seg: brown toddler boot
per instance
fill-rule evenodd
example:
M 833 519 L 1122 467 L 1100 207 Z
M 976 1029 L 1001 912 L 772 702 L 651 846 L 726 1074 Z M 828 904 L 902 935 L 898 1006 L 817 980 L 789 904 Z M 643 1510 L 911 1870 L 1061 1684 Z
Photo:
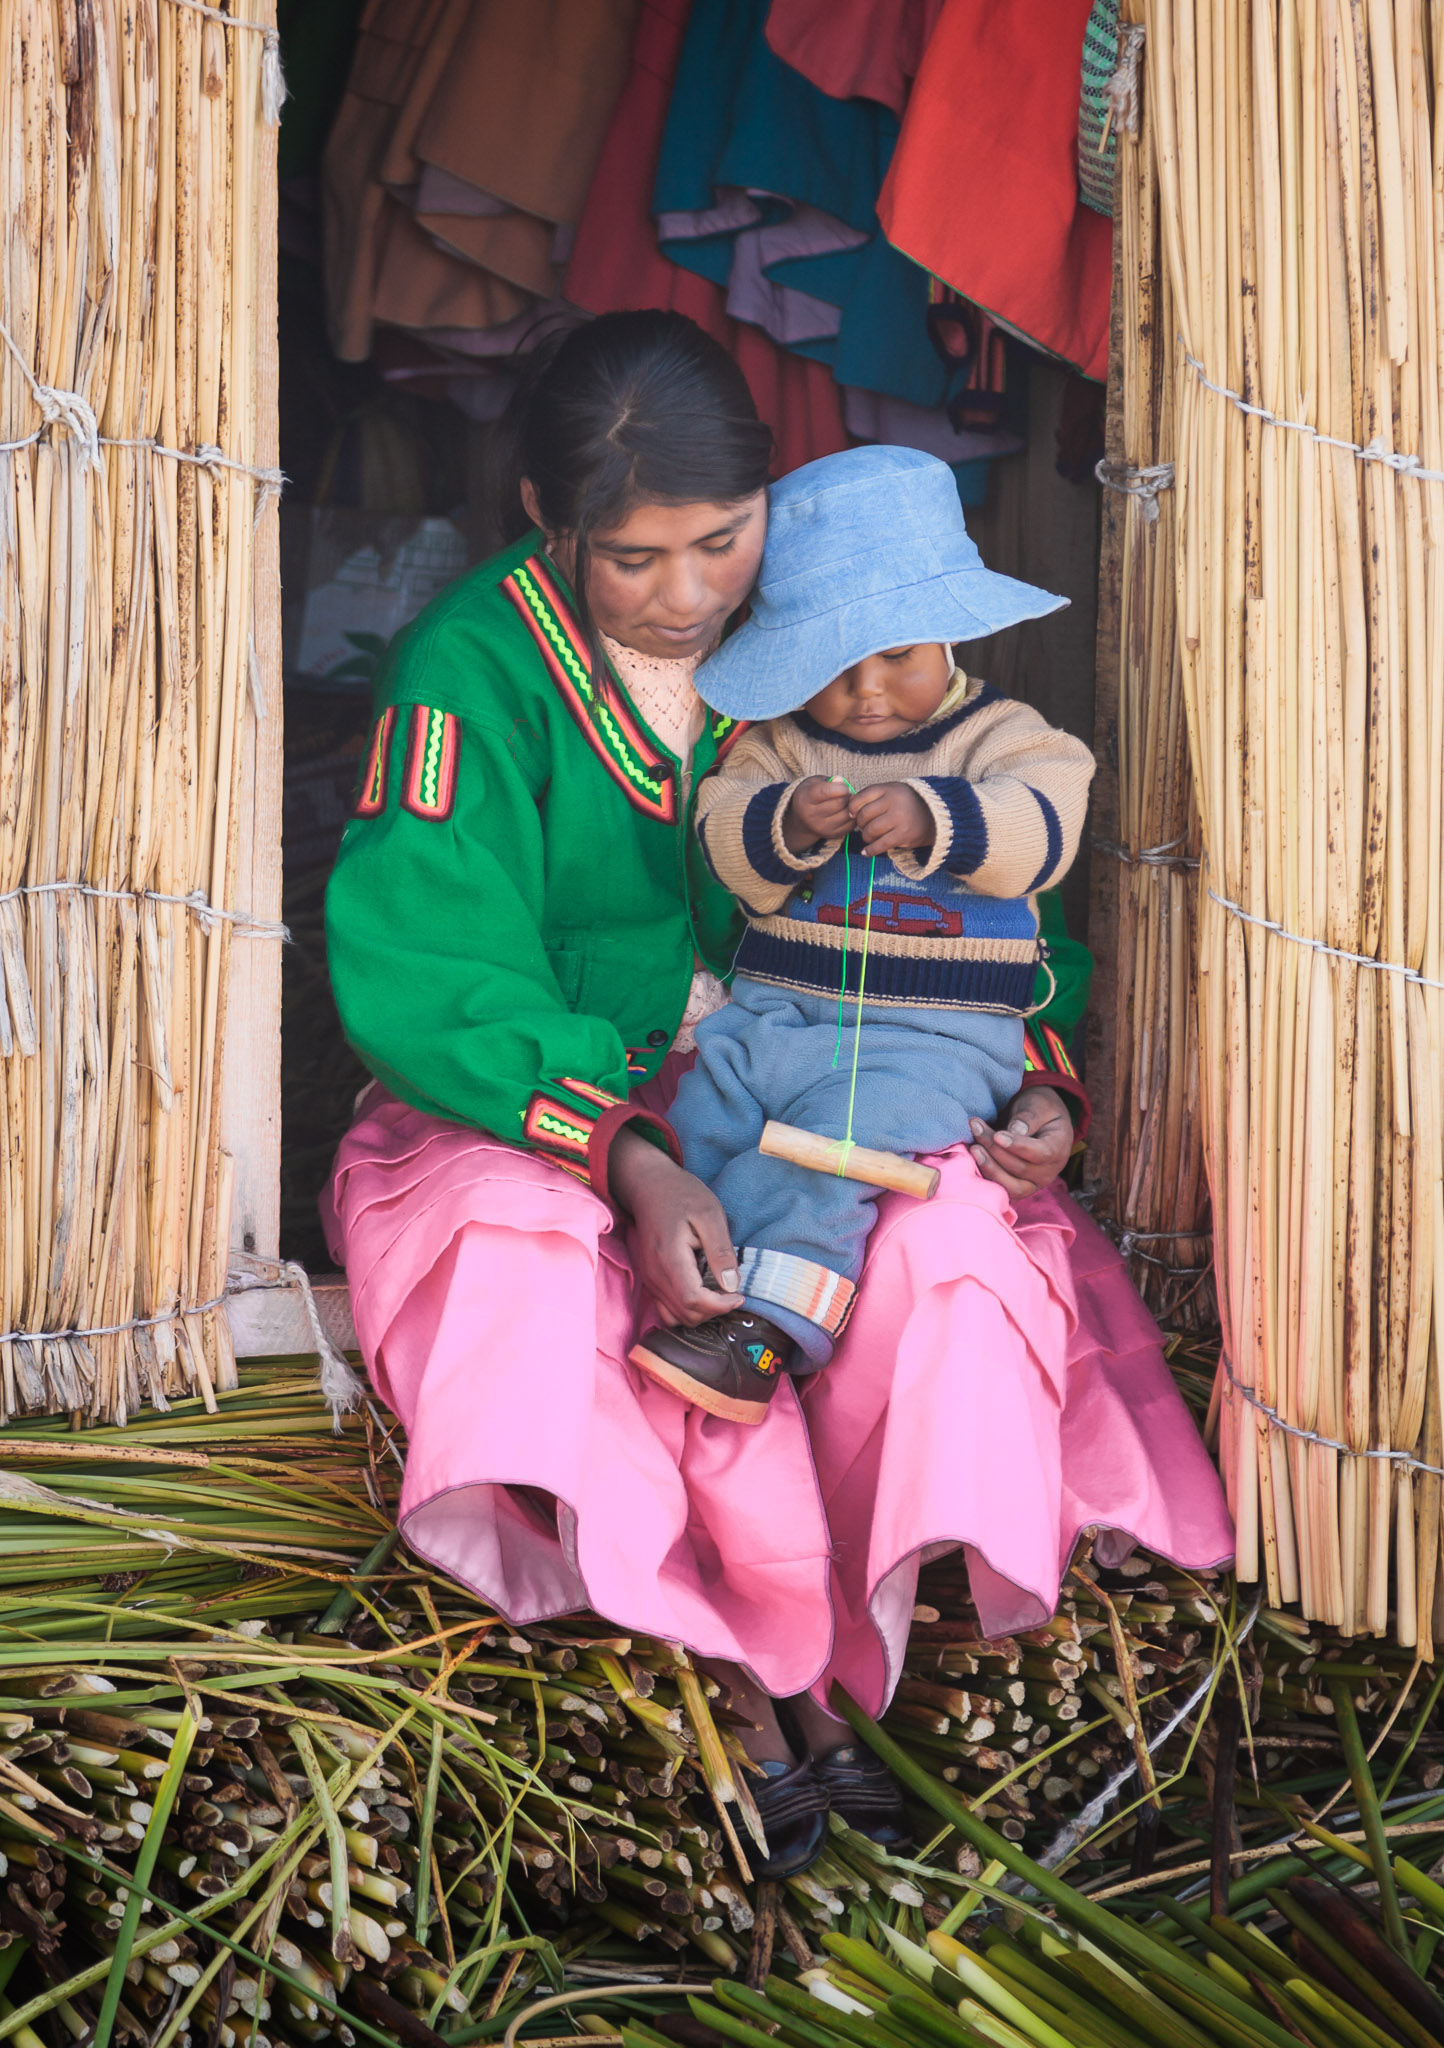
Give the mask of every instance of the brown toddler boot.
M 748 1425 L 762 1422 L 781 1374 L 787 1370 L 795 1347 L 777 1326 L 743 1307 L 696 1326 L 656 1327 L 635 1345 L 630 1354 L 631 1363 L 690 1402 L 719 1417 Z

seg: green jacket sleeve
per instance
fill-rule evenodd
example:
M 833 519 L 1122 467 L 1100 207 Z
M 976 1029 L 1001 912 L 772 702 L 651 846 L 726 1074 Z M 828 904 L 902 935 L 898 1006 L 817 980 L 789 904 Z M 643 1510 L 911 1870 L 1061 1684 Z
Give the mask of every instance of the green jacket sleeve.
M 326 925 L 331 981 L 345 1034 L 371 1072 L 406 1104 L 543 1153 L 606 1195 L 605 1153 L 617 1129 L 634 1119 L 675 1152 L 669 1126 L 627 1104 L 627 1056 L 612 1022 L 570 1010 L 541 938 L 540 919 L 545 861 L 539 775 L 500 731 L 443 710 L 403 703 L 382 715 L 373 734 L 356 815 L 349 826 L 327 892 Z

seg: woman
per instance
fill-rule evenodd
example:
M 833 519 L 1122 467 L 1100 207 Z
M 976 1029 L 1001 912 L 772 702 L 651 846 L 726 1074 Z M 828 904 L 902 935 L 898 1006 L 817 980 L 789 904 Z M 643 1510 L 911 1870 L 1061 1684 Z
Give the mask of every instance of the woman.
M 943 1162 L 943 1192 L 928 1205 L 884 1201 L 851 1325 L 815 1392 L 780 1389 L 763 1425 L 745 1430 L 690 1409 L 625 1363 L 641 1315 L 695 1324 L 738 1302 L 719 1287 L 732 1251 L 719 1204 L 681 1165 L 664 1113 L 698 1019 L 721 1002 L 739 923 L 690 831 L 691 794 L 737 730 L 698 701 L 690 677 L 750 591 L 764 542 L 770 439 L 730 358 L 678 314 L 611 314 L 573 332 L 540 362 L 518 418 L 519 540 L 440 597 L 400 640 L 383 675 L 359 799 L 328 891 L 328 947 L 339 1010 L 349 1038 L 377 1078 L 336 1161 L 332 1245 L 347 1269 L 359 1341 L 374 1382 L 409 1432 L 401 1518 L 408 1542 L 519 1623 L 586 1608 L 717 1661 L 756 1728 L 773 1875 L 801 1868 L 822 1845 L 829 1803 L 881 1839 L 898 1838 L 897 1798 L 818 1704 L 835 1678 L 876 1711 L 896 1681 L 922 1551 L 965 1542 L 982 1619 L 992 1630 L 1044 1620 L 1080 1527 L 1099 1522 L 1193 1567 L 1221 1563 L 1232 1547 L 1221 1492 L 1115 1254 L 1070 1205 L 1046 1191 L 1072 1148 L 1068 1073 L 1034 1073 L 1002 1129 Z M 791 1698 L 786 1733 L 773 1699 Z

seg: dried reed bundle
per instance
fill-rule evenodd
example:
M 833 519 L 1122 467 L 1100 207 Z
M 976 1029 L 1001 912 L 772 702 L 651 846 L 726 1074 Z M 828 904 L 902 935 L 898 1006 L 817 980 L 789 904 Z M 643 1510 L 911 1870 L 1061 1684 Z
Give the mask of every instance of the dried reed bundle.
M 1206 1271 L 1210 1250 L 1199 1103 L 1195 911 L 1198 823 L 1190 773 L 1174 600 L 1175 505 L 1167 480 L 1175 439 L 1169 341 L 1175 322 L 1161 244 L 1151 111 L 1144 93 L 1138 131 L 1119 134 L 1117 231 L 1122 285 L 1121 362 L 1123 472 L 1112 483 L 1124 495 L 1117 721 L 1118 860 L 1116 988 L 1129 994 L 1118 1010 L 1111 1160 L 1114 1216 L 1138 1286 L 1161 1321 L 1184 1330 L 1211 1326 L 1216 1312 Z M 1124 21 L 1142 18 L 1143 0 L 1122 9 Z
M 258 177 L 275 135 L 262 113 L 263 37 L 166 0 L 73 9 L 45 0 L 0 0 L 7 147 L 0 157 L 0 217 L 7 223 L 0 305 L 0 440 L 16 444 L 0 456 L 0 1146 L 5 1226 L 0 1280 L 0 1419 L 44 1409 L 123 1417 L 145 1397 L 228 1384 L 234 1365 L 217 1315 L 175 1312 L 212 1301 L 224 1287 L 227 1186 L 218 1125 L 230 924 L 201 919 L 180 897 L 230 905 L 237 830 L 236 786 L 247 701 L 256 420 Z M 174 459 L 209 446 L 225 452 L 230 468 Z
M 1178 639 L 1203 843 L 1199 968 L 1203 1113 L 1225 1343 L 1221 1446 L 1239 1529 L 1239 1574 L 1351 1633 L 1387 1631 L 1429 1656 L 1439 1623 L 1439 1478 L 1404 1461 L 1441 1466 L 1439 1312 L 1444 1303 L 1440 998 L 1444 750 L 1444 557 L 1439 547 L 1444 485 L 1359 455 L 1396 452 L 1441 470 L 1440 250 L 1444 248 L 1444 108 L 1438 103 L 1444 12 L 1433 0 L 1310 0 L 1296 9 L 1254 0 L 1150 0 L 1148 70 L 1165 246 L 1180 344 L 1175 360 Z

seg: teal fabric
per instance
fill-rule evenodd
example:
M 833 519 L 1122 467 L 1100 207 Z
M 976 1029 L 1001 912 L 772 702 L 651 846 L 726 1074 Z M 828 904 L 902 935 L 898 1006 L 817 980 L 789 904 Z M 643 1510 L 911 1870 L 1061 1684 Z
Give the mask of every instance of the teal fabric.
M 898 136 L 898 123 L 891 111 L 867 100 L 833 100 L 776 57 L 764 39 L 767 0 L 694 0 L 670 104 L 653 195 L 653 213 L 702 212 L 715 206 L 720 188 L 742 188 L 780 196 L 759 202 L 764 220 L 785 216 L 788 201 L 820 209 L 870 238 L 856 248 L 782 260 L 768 267 L 767 276 L 841 310 L 839 331 L 792 343 L 798 351 L 828 363 L 839 382 L 886 393 L 925 407 L 937 407 L 947 395 L 949 373 L 926 332 L 927 275 L 883 239 L 874 206 Z M 725 286 L 732 270 L 734 232 L 661 239 L 668 258 Z

